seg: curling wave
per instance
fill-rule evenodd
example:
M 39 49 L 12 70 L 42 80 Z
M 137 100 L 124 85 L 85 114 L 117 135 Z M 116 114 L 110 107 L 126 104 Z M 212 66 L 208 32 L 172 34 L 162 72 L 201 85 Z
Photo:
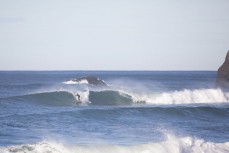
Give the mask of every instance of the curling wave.
M 31 94 L 6 98 L 2 99 L 4 100 L 17 101 L 32 103 L 43 105 L 52 106 L 69 106 L 81 104 L 100 105 L 128 105 L 132 103 L 133 101 L 131 96 L 127 94 L 122 93 L 118 91 L 109 90 L 106 90 L 102 91 L 85 91 L 77 92 L 75 93 L 66 91 L 62 91 L 44 92 Z M 80 100 L 77 96 L 78 93 L 80 96 Z
M 229 93 L 224 92 L 220 89 L 211 89 L 191 90 L 187 90 L 180 91 L 166 92 L 162 93 L 146 94 L 131 93 L 119 90 L 111 90 L 89 91 L 80 91 L 78 92 L 62 91 L 44 92 L 25 95 L 6 98 L 3 100 L 9 100 L 20 101 L 45 105 L 60 106 L 70 106 L 78 104 L 102 105 L 129 105 L 137 103 L 156 105 L 190 104 L 204 104 L 229 103 Z M 77 96 L 77 92 L 80 96 L 80 100 Z
M 189 137 L 177 138 L 173 136 L 169 135 L 167 139 L 165 141 L 145 144 L 129 146 L 113 145 L 93 145 L 89 146 L 83 145 L 71 145 L 60 143 L 45 141 L 39 143 L 33 144 L 29 144 L 14 146 L 4 147 L 0 148 L 0 152 L 9 153 L 33 153 L 31 152 L 40 153 L 48 152 L 51 153 L 108 153 L 106 152 L 113 153 L 156 153 L 154 152 L 161 153 L 194 153 L 211 152 L 224 153 L 229 152 L 229 142 L 222 143 L 218 143 L 210 142 L 200 139 Z

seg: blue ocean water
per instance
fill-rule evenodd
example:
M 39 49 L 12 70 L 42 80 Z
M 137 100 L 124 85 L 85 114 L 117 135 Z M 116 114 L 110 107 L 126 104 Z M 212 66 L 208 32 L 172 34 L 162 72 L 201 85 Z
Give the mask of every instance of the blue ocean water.
M 33 152 L 38 153 L 54 153 L 58 152 L 69 153 L 114 153 L 137 153 L 170 152 L 174 153 L 193 152 L 229 152 L 229 93 L 220 89 L 215 87 L 216 72 L 208 71 L 169 72 L 161 71 L 0 71 L 0 153 L 8 153 L 12 152 L 21 153 Z M 99 80 L 105 82 L 106 86 L 92 84 L 84 79 L 77 81 L 75 80 L 86 76 L 94 76 Z

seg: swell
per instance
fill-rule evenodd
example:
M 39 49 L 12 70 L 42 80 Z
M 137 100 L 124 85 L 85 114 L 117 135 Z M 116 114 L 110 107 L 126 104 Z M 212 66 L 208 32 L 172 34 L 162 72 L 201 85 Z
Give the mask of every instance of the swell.
M 229 105 L 225 105 L 220 107 L 216 106 L 159 106 L 143 106 L 139 107 L 134 106 L 116 107 L 110 107 L 105 109 L 101 108 L 101 109 L 97 108 L 93 109 L 94 108 L 81 110 L 80 113 L 83 117 L 88 117 L 95 116 L 102 118 L 108 114 L 113 117 L 116 118 L 120 116 L 134 116 L 152 119 L 164 119 L 175 118 L 200 119 L 212 120 L 217 118 L 224 119 L 228 120 L 229 116 Z M 73 115 L 78 115 L 78 112 L 63 112 L 64 114 Z
M 33 87 L 36 86 L 34 87 L 41 86 L 45 85 L 47 84 L 37 83 L 28 83 L 26 84 L 0 84 L 0 86 L 7 87 L 31 87 L 29 86 Z
M 32 104 L 37 104 L 51 106 L 71 106 L 75 104 L 76 100 L 73 94 L 69 92 L 65 91 L 55 91 L 53 92 L 46 92 L 30 94 L 26 95 L 10 97 L 6 98 L 2 98 L 1 101 L 16 102 L 24 102 Z
M 152 107 L 138 107 L 132 110 L 131 109 L 132 113 L 147 117 L 145 116 L 150 115 L 148 116 L 157 115 L 161 116 L 159 117 L 165 116 L 166 118 L 171 117 L 176 117 L 201 118 L 205 118 L 218 117 L 225 118 L 229 117 L 229 105 L 225 105 L 220 107 L 216 106 L 176 106 L 168 107 L 170 106 Z

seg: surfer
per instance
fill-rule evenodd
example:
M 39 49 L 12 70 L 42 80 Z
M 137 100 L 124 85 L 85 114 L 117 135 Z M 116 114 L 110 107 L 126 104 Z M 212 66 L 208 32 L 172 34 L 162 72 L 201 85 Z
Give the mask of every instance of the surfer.
M 77 93 L 76 95 L 79 102 L 81 102 L 80 95 Z

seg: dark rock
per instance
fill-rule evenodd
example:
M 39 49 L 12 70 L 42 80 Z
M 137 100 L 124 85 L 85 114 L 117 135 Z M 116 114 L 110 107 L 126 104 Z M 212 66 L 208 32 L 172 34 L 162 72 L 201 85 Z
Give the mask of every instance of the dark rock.
M 225 61 L 222 66 L 218 69 L 217 75 L 216 86 L 219 87 L 225 88 L 229 88 L 229 51 L 228 51 Z
M 96 86 L 100 85 L 98 86 L 107 86 L 107 85 L 104 81 L 99 79 L 99 78 L 92 76 L 85 76 L 87 77 L 78 78 L 73 80 L 73 81 L 78 82 L 80 82 L 84 80 L 87 80 L 88 84 L 95 85 Z

